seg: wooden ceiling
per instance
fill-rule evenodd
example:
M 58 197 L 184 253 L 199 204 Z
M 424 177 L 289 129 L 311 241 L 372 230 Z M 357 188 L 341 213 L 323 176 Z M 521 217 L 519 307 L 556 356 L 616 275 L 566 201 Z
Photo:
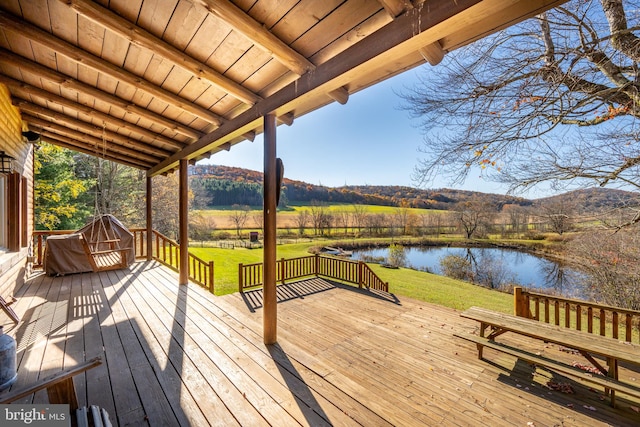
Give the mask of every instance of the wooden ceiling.
M 262 116 L 273 111 L 280 122 L 290 126 L 295 118 L 332 102 L 346 103 L 352 93 L 428 61 L 435 66 L 446 52 L 560 4 L 563 0 L 286 0 L 1 0 L 0 5 L 0 82 L 8 87 L 30 130 L 37 132 L 48 142 L 146 170 L 150 177 L 176 168 L 180 159 L 194 161 L 227 149 L 262 132 Z

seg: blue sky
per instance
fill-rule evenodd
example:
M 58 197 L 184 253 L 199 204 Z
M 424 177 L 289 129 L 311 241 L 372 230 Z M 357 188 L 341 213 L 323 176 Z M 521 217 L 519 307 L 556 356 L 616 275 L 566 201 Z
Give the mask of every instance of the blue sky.
M 404 73 L 372 87 L 351 95 L 347 104 L 343 105 L 336 102 L 294 120 L 292 126 L 279 125 L 277 136 L 277 154 L 283 161 L 285 168 L 285 177 L 310 183 L 334 187 L 345 185 L 393 185 L 418 186 L 412 179 L 413 170 L 422 154 L 418 150 L 423 141 L 418 120 L 409 118 L 409 113 L 401 108 L 404 102 L 397 93 L 404 91 L 416 82 L 418 73 L 425 72 L 425 65 Z M 260 134 L 254 142 L 244 141 L 232 147 L 229 152 L 221 152 L 198 164 L 205 163 L 241 167 L 261 171 L 263 167 L 263 140 Z M 452 186 L 445 180 L 429 184 L 427 188 L 453 188 L 501 194 L 506 193 L 506 187 L 484 180 L 477 175 L 471 174 L 463 185 Z

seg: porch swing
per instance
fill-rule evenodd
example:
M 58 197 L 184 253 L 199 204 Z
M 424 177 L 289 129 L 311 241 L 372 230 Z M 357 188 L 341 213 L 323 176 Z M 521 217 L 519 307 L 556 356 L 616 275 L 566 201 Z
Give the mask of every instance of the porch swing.
M 77 231 L 81 236 L 82 245 L 94 272 L 126 268 L 134 261 L 135 255 L 133 244 L 133 234 L 117 219 L 113 215 L 103 212 L 100 208 L 98 188 L 102 188 L 102 163 L 106 156 L 106 125 L 103 125 L 103 151 L 101 157 L 97 145 L 96 150 L 98 159 L 97 178 L 95 196 L 94 215 L 92 221 Z

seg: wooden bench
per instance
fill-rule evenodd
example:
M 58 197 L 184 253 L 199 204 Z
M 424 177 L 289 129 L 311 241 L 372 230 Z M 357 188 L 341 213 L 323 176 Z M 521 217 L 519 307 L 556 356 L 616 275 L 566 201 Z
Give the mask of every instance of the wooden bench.
M 100 365 L 103 362 L 99 356 L 88 361 L 66 370 L 61 371 L 47 378 L 40 380 L 33 384 L 15 391 L 6 394 L 0 395 L 0 404 L 7 404 L 28 396 L 46 388 L 50 404 L 69 404 L 72 417 L 75 420 L 78 427 L 92 426 L 101 427 L 112 427 L 107 411 L 94 405 L 88 407 L 79 407 L 77 396 L 73 380 L 74 376 Z
M 518 358 L 579 379 L 588 382 L 602 386 L 611 396 L 611 406 L 615 406 L 615 390 L 640 399 L 640 388 L 618 380 L 618 362 L 622 361 L 634 364 L 640 365 L 640 346 L 601 336 L 588 335 L 580 331 L 573 330 L 538 322 L 534 320 L 475 307 L 462 312 L 460 316 L 480 322 L 480 336 L 466 333 L 457 333 L 456 336 L 475 343 L 478 349 L 478 358 L 483 359 L 483 348 L 488 347 L 511 355 Z M 510 346 L 496 342 L 495 338 L 506 332 L 510 332 L 552 343 L 576 350 L 594 365 L 603 375 L 593 374 L 563 363 Z M 607 368 L 603 367 L 593 356 L 598 356 L 607 360 Z M 489 334 L 485 337 L 486 331 L 490 330 Z

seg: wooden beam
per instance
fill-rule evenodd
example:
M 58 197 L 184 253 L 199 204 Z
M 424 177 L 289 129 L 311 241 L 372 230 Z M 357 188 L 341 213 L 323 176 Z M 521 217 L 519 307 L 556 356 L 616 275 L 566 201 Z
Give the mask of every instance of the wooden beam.
M 277 301 L 276 278 L 276 198 L 277 191 L 276 184 L 277 177 L 276 166 L 276 116 L 268 113 L 264 118 L 264 172 L 263 187 L 264 201 L 263 206 L 264 228 L 263 269 L 263 339 L 266 345 L 277 343 Z
M 99 157 L 94 150 L 87 149 L 83 143 L 68 137 L 54 133 L 43 128 L 36 127 L 41 135 L 44 141 L 61 147 L 96 157 L 98 157 L 138 169 L 147 170 L 152 164 L 140 160 L 130 156 L 126 156 L 108 151 L 105 154 L 101 153 Z
M 103 138 L 108 143 L 114 143 L 137 151 L 142 156 L 153 157 L 157 159 L 166 157 L 172 154 L 172 151 L 165 150 L 143 142 L 135 140 L 106 129 L 103 127 L 91 124 L 48 109 L 16 98 L 13 104 L 23 111 L 44 119 L 44 120 L 73 129 L 77 129 L 81 132 L 98 139 L 101 141 L 100 145 L 104 144 Z
M 393 19 L 397 17 L 406 11 L 413 8 L 413 6 L 410 0 L 378 0 L 387 12 Z
M 349 98 L 349 94 L 348 90 L 344 87 L 338 87 L 338 88 L 331 91 L 328 94 L 331 98 L 343 105 L 347 103 Z
M 179 247 L 180 251 L 179 264 L 179 285 L 187 285 L 189 281 L 188 273 L 189 265 L 189 256 L 188 251 L 189 247 L 188 242 L 189 238 L 188 233 L 188 195 L 189 191 L 188 180 L 188 159 L 181 159 L 179 169 Z
M 102 7 L 97 3 L 85 0 L 60 0 L 73 9 L 80 15 L 114 32 L 134 44 L 150 51 L 165 58 L 199 78 L 207 81 L 216 87 L 247 104 L 252 105 L 261 99 L 260 97 L 238 83 L 219 73 L 207 65 L 193 58 L 161 39 L 112 12 L 107 8 Z
M 202 6 L 253 42 L 260 48 L 269 53 L 277 60 L 299 76 L 315 69 L 315 65 L 302 55 L 293 49 L 246 13 L 228 0 L 192 0 L 193 2 Z
M 443 50 L 441 45 L 439 41 L 435 42 L 427 45 L 419 49 L 420 54 L 425 58 L 432 67 L 440 63 L 443 59 L 445 55 L 445 51 Z
M 38 98 L 46 102 L 65 107 L 73 111 L 87 115 L 94 119 L 113 126 L 125 129 L 141 137 L 150 139 L 167 146 L 178 149 L 183 148 L 186 144 L 173 140 L 144 128 L 86 106 L 67 99 L 44 90 L 10 78 L 0 74 L 0 83 L 5 84 L 11 91 L 13 95 L 18 95 L 22 98 L 20 102 L 29 102 L 25 100 L 30 96 Z
M 20 36 L 25 37 L 54 51 L 58 54 L 63 55 L 79 65 L 87 67 L 121 82 L 128 84 L 144 92 L 217 126 L 222 123 L 222 119 L 216 114 L 158 86 L 140 77 L 89 53 L 30 24 L 0 9 L 0 26 Z
M 27 71 L 37 77 L 48 81 L 59 87 L 106 102 L 114 107 L 119 108 L 128 114 L 147 119 L 159 126 L 162 126 L 169 130 L 194 139 L 202 137 L 205 134 L 196 130 L 139 106 L 129 101 L 121 99 L 116 96 L 81 82 L 56 71 L 47 68 L 35 62 L 29 60 L 4 49 L 0 48 L 0 63 L 19 68 L 22 73 Z

